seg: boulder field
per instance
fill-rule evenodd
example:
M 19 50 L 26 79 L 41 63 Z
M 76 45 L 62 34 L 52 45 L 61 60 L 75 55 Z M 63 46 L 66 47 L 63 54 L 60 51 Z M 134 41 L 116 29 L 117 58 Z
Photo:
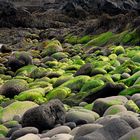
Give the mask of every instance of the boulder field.
M 0 80 L 0 139 L 3 140 L 140 140 L 140 48 L 140 32 L 139 1 L 133 0 L 114 1 L 112 0 L 81 0 L 59 1 L 55 0 L 40 4 L 37 10 L 32 3 L 28 2 L 28 7 L 24 2 L 24 7 L 15 1 L 10 2 L 0 1 Z

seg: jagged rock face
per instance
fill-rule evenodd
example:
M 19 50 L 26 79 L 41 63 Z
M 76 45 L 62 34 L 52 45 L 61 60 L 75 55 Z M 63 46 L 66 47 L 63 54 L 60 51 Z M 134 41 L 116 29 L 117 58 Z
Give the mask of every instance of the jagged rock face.
M 97 13 L 102 12 L 108 13 L 112 15 L 114 15 L 118 14 L 122 12 L 126 12 L 130 10 L 139 10 L 138 3 L 136 0 L 72 0 L 68 2 L 63 6 L 63 10 L 67 11 L 65 12 L 73 11 L 80 7 L 82 9 L 83 9 L 88 12 L 93 12 L 93 11 Z
M 9 16 L 17 14 L 16 13 L 16 9 L 12 3 L 9 3 L 4 1 L 0 1 L 0 8 L 1 6 L 0 11 L 0 16 L 4 17 L 2 16 Z
M 19 0 L 11 0 L 3 1 L 5 0 L 0 1 L 0 27 L 24 27 L 35 28 L 33 27 L 40 28 L 57 28 L 69 26 L 69 21 L 69 20 L 73 21 L 70 24 L 72 23 L 72 24 L 76 21 L 75 19 L 79 20 L 80 19 L 85 20 L 85 18 L 92 15 L 96 18 L 100 17 L 102 14 L 106 13 L 112 16 L 113 15 L 123 14 L 132 11 L 140 12 L 140 7 L 139 9 L 140 2 L 139 2 L 135 0 L 60 0 L 31 0 L 27 1 Z M 40 15 L 40 13 L 45 11 L 45 14 Z M 25 7 L 25 10 L 24 8 L 20 7 Z M 38 14 L 33 14 L 36 13 Z

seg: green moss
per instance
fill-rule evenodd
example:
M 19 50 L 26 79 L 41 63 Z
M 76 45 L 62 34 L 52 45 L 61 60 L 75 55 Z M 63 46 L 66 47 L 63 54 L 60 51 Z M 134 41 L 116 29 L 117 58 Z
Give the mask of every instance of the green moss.
M 54 58 L 58 60 L 60 60 L 68 57 L 68 55 L 66 53 L 62 52 L 59 52 L 55 53 L 51 56 Z
M 36 79 L 37 78 L 41 78 L 45 76 L 48 71 L 48 70 L 42 67 L 37 67 L 39 68 L 35 68 L 30 74 L 30 77 Z
M 8 130 L 4 125 L 0 125 L 0 134 L 4 135 L 5 137 L 7 135 L 8 131 Z
M 116 46 L 114 49 L 114 53 L 117 55 L 124 54 L 125 53 L 125 49 L 121 46 Z
M 121 92 L 120 91 L 120 95 L 130 95 L 130 96 L 136 93 L 139 93 L 140 91 L 140 85 L 136 85 L 132 86 L 126 89 Z
M 84 106 L 84 109 L 91 110 L 93 109 L 93 102 L 92 104 L 88 104 Z
M 91 37 L 87 35 L 82 37 L 78 40 L 78 43 L 83 44 L 88 43 L 91 39 Z
M 82 87 L 87 81 L 88 80 L 91 78 L 88 76 L 78 76 L 74 78 L 69 80 L 61 85 L 62 87 L 66 87 L 70 88 L 73 92 L 76 91 L 80 91 L 80 90 Z
M 5 96 L 10 98 L 14 96 L 15 95 L 19 94 L 19 93 L 28 89 L 28 84 L 25 80 L 19 79 L 14 79 L 10 80 L 3 84 L 2 89 L 2 94 L 5 95 Z M 13 92 L 10 92 L 11 91 Z
M 17 121 L 7 121 L 9 122 L 4 122 L 6 123 L 2 124 L 8 128 L 12 128 L 17 126 L 18 124 L 19 126 L 19 122 Z
M 91 72 L 91 75 L 104 74 L 102 75 L 107 74 L 107 71 L 102 68 L 93 68 Z
M 89 92 L 91 89 L 96 88 L 105 84 L 104 83 L 103 81 L 98 79 L 93 78 L 89 80 L 83 85 L 83 86 L 80 91 L 81 92 Z
M 125 106 L 127 109 L 128 110 L 138 113 L 140 112 L 140 110 L 138 106 L 137 106 L 133 100 L 129 100 L 125 105 Z
M 21 68 L 16 71 L 16 75 L 21 76 L 30 76 L 31 72 L 38 67 L 34 65 L 28 65 L 26 66 L 25 66 Z
M 120 105 L 114 105 L 112 106 L 111 106 L 105 111 L 104 116 L 110 115 L 114 115 L 121 112 L 127 111 L 127 110 L 124 106 Z
M 56 88 L 49 92 L 46 96 L 47 99 L 49 100 L 54 99 L 58 99 L 62 100 L 69 96 L 71 92 L 71 90 L 69 88 L 65 87 L 60 87 Z
M 0 74 L 0 78 L 3 80 L 10 80 L 12 77 L 9 75 Z
M 79 39 L 79 37 L 77 36 L 68 35 L 65 39 L 65 42 L 75 45 L 73 44 L 77 44 L 77 43 Z
M 20 94 L 14 97 L 16 100 L 22 101 L 26 101 L 27 100 L 32 101 L 37 100 L 37 99 L 42 97 L 45 96 L 45 90 L 42 88 L 34 88 L 36 89 L 32 89 L 21 92 Z
M 50 83 L 42 80 L 43 81 L 35 81 L 29 84 L 29 87 L 33 89 L 34 88 L 40 88 L 38 87 L 43 88 L 50 86 Z
M 70 74 L 68 75 L 64 75 L 59 77 L 54 84 L 53 87 L 57 87 L 64 83 L 65 82 L 73 78 L 74 77 Z
M 134 54 L 136 55 L 132 57 L 132 61 L 139 63 L 140 63 L 140 52 L 136 54 Z
M 9 105 L 1 110 L 0 111 L 0 122 L 4 123 L 5 122 L 12 120 L 14 119 L 12 118 L 16 115 L 20 115 L 22 116 L 25 112 L 26 111 L 31 108 L 38 106 L 36 103 L 29 101 L 25 101 L 19 102 L 21 101 L 17 101 Z
M 128 86 L 132 86 L 135 82 L 140 76 L 140 71 L 139 71 L 135 73 L 127 79 L 123 81 L 125 82 L 124 83 Z
M 99 35 L 92 40 L 88 42 L 85 46 L 85 49 L 87 49 L 92 46 L 102 46 L 106 44 L 111 38 L 113 35 L 113 33 L 111 32 L 105 32 L 107 33 L 103 33 Z
M 135 63 L 132 61 L 126 60 L 128 61 L 126 61 L 121 65 L 117 67 L 116 68 L 114 71 L 110 72 L 112 74 L 117 74 L 115 73 L 120 74 L 125 73 L 129 73 L 137 67 Z
M 51 55 L 57 52 L 59 52 L 63 51 L 63 49 L 61 43 L 57 40 L 50 40 L 52 41 L 47 41 L 43 43 L 44 48 L 45 48 L 42 53 L 41 55 L 44 56 Z

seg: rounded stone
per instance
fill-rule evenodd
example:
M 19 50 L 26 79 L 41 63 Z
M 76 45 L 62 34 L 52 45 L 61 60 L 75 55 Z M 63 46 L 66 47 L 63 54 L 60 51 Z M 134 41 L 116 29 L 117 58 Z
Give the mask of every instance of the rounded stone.
M 55 128 L 54 128 L 45 133 L 41 135 L 41 138 L 48 137 L 53 137 L 55 135 L 63 133 L 63 134 L 67 133 L 66 134 L 71 132 L 71 129 L 67 126 L 60 126 Z

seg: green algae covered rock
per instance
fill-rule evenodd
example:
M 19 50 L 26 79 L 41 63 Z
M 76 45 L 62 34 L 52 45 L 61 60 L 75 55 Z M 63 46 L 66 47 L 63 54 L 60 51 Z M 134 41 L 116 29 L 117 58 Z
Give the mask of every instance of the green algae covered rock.
M 58 99 L 62 100 L 69 96 L 71 92 L 71 90 L 69 88 L 65 87 L 60 87 L 56 88 L 49 92 L 46 96 L 47 99 L 49 100 L 54 99 Z
M 140 71 L 139 71 L 135 73 L 124 81 L 124 83 L 128 86 L 132 86 L 135 82 L 140 76 Z
M 93 69 L 92 69 L 91 73 L 92 77 L 94 75 L 101 74 L 105 75 L 103 74 L 107 74 L 107 71 L 101 68 L 95 68 Z
M 89 76 L 78 76 L 76 77 L 71 79 L 61 85 L 61 87 L 66 87 L 70 88 L 73 92 L 76 91 L 80 91 L 80 90 L 82 87 L 90 78 Z
M 43 56 L 51 55 L 55 53 L 63 51 L 63 49 L 61 43 L 57 40 L 50 40 L 52 41 L 47 41 L 43 43 L 44 48 L 45 48 L 42 53 Z
M 134 56 L 132 57 L 132 61 L 139 63 L 140 63 L 140 52 L 138 53 Z
M 118 55 L 125 53 L 125 48 L 124 50 L 123 46 L 116 46 L 113 51 L 114 51 L 115 54 Z
M 106 44 L 111 38 L 113 35 L 113 33 L 111 32 L 105 32 L 107 33 L 103 33 L 97 36 L 86 44 L 85 46 L 85 50 L 86 49 L 92 46 L 102 46 Z
M 53 87 L 57 87 L 64 83 L 65 82 L 73 78 L 74 77 L 70 74 L 66 75 L 63 75 L 58 78 L 54 84 Z
M 28 89 L 28 84 L 25 80 L 19 79 L 14 79 L 10 80 L 3 84 L 1 88 L 2 92 L 1 91 L 2 95 L 5 95 L 3 96 L 11 98 L 14 97 L 16 95 L 20 94 L 19 93 Z
M 48 71 L 48 70 L 42 67 L 39 67 L 35 69 L 31 72 L 30 77 L 36 79 L 37 78 L 41 78 L 45 76 Z
M 127 104 L 125 103 L 129 100 L 125 97 L 123 96 L 111 96 L 113 97 L 100 98 L 95 100 L 93 106 L 93 111 L 97 112 L 98 114 L 102 116 L 106 110 L 110 107 L 114 105 L 122 105 Z
M 14 97 L 16 100 L 23 101 L 30 100 L 28 101 L 33 101 L 38 99 L 39 98 L 43 98 L 41 97 L 45 96 L 45 89 L 41 88 L 34 88 L 36 89 L 32 89 L 21 92 L 20 94 Z
M 56 53 L 52 54 L 54 55 L 50 55 L 57 60 L 60 60 L 68 57 L 68 55 L 66 53 L 62 52 L 58 52 Z
M 21 116 L 28 110 L 34 107 L 39 106 L 35 103 L 30 101 L 26 101 L 20 102 L 22 101 L 17 101 L 9 105 L 1 110 L 0 111 L 0 122 L 4 123 L 5 122 L 12 120 L 14 119 L 12 118 L 16 115 L 20 115 Z
M 122 105 L 112 105 L 112 106 L 108 108 L 105 112 L 103 116 L 112 115 L 114 115 L 121 112 L 127 111 L 127 109 Z
M 104 84 L 104 82 L 102 80 L 93 78 L 89 80 L 83 85 L 83 86 L 80 91 L 81 92 L 89 92 L 91 89 L 96 88 L 100 86 L 103 86 Z
M 135 86 L 130 86 L 132 87 L 127 88 L 119 93 L 121 95 L 132 95 L 136 93 L 139 93 L 140 91 L 140 85 L 133 85 Z
M 129 100 L 125 105 L 125 108 L 126 106 L 127 110 L 132 111 L 138 113 L 140 112 L 140 110 L 138 106 L 137 106 L 133 100 Z
M 31 72 L 38 67 L 34 65 L 26 65 L 28 66 L 24 66 L 19 69 L 16 71 L 16 75 L 17 75 L 20 76 L 18 75 L 23 76 L 30 76 Z
M 3 134 L 1 135 L 6 136 L 9 130 L 8 129 L 8 128 L 3 125 L 0 125 L 0 134 Z
M 8 63 L 7 62 L 8 67 L 10 67 L 12 71 L 15 71 L 22 67 L 27 65 L 31 65 L 32 63 L 32 57 L 28 52 L 22 51 L 16 51 L 18 52 L 14 52 L 9 58 Z
M 35 81 L 31 83 L 29 83 L 29 87 L 33 89 L 36 88 L 45 88 L 51 85 L 50 83 L 42 80 L 43 81 Z

